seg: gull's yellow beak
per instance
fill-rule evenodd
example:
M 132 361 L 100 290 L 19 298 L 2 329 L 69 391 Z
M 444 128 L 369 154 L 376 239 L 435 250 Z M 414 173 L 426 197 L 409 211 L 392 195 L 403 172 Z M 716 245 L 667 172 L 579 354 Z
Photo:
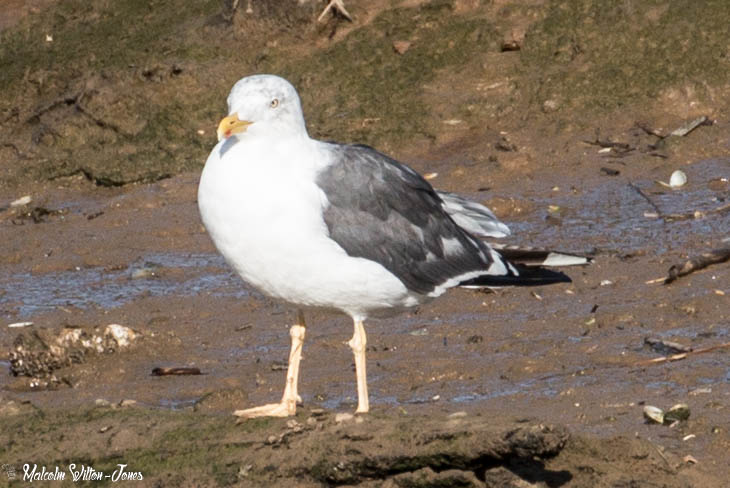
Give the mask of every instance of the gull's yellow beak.
M 253 123 L 249 121 L 239 119 L 237 113 L 234 113 L 221 120 L 217 129 L 217 136 L 219 141 L 232 135 L 238 133 L 246 132 L 247 127 Z

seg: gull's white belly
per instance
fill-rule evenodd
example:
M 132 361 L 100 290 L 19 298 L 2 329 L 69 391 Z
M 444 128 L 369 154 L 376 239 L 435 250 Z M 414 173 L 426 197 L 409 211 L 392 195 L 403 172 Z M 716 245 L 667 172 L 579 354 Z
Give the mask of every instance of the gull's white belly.
M 397 278 L 379 264 L 369 260 L 351 257 L 334 241 L 329 238 L 323 215 L 326 197 L 315 183 L 315 173 L 304 165 L 288 166 L 279 159 L 246 162 L 246 155 L 236 156 L 233 169 L 229 158 L 219 159 L 214 149 L 201 176 L 198 199 L 202 219 L 217 248 L 243 279 L 264 293 L 300 305 L 333 308 L 364 319 L 370 312 L 415 305 L 418 301 Z

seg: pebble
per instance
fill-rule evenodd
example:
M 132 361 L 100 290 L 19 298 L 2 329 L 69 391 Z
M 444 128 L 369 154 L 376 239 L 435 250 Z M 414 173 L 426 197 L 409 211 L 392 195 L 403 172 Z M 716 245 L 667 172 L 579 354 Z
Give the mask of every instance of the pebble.
M 335 416 L 335 422 L 337 423 L 348 422 L 354 419 L 354 415 L 350 413 L 337 413 Z
M 119 324 L 110 324 L 106 326 L 104 334 L 107 335 L 111 335 L 120 347 L 125 347 L 129 346 L 132 341 L 136 338 L 137 334 L 131 329 L 127 327 L 123 326 Z
M 323 409 L 319 408 L 312 408 L 310 412 L 312 416 L 316 417 L 320 417 L 325 416 L 327 412 Z
M 21 206 L 29 204 L 32 200 L 31 196 L 30 195 L 26 195 L 24 196 L 19 198 L 10 203 L 10 206 L 14 208 L 15 207 Z

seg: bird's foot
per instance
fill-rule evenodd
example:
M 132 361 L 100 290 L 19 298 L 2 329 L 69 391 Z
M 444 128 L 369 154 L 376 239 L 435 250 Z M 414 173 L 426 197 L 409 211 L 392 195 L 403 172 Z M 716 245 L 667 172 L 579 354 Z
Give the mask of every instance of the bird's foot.
M 293 416 L 296 412 L 296 404 L 293 402 L 280 402 L 282 403 L 269 404 L 257 407 L 235 411 L 234 415 L 243 419 L 262 417 L 282 417 Z

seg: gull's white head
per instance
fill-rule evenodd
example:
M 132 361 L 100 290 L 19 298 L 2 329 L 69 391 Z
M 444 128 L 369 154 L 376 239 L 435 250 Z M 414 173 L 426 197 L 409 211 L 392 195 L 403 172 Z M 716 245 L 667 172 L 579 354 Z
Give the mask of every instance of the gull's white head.
M 273 75 L 253 75 L 241 79 L 233 87 L 228 97 L 228 116 L 221 120 L 217 132 L 219 141 L 237 134 L 243 134 L 250 130 L 265 130 L 277 135 L 307 135 L 299 97 L 296 90 L 286 79 Z

